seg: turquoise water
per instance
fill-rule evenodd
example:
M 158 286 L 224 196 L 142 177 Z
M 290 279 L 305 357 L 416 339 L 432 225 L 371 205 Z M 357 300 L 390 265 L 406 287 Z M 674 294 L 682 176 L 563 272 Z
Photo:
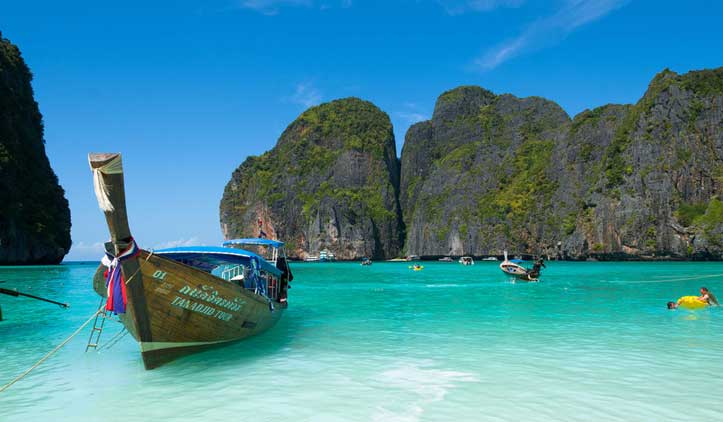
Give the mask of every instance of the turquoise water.
M 550 263 L 540 284 L 514 284 L 498 271 L 497 263 L 479 263 L 473 267 L 427 262 L 423 271 L 413 272 L 403 263 L 376 263 L 369 268 L 350 263 L 293 265 L 296 278 L 290 293 L 290 307 L 279 325 L 262 336 L 183 359 L 153 371 L 144 371 L 135 342 L 127 335 L 111 348 L 84 354 L 87 330 L 35 371 L 0 396 L 0 421 L 63 420 L 143 421 L 158 417 L 176 421 L 220 420 L 367 421 L 485 420 L 498 421 L 684 421 L 723 420 L 723 406 L 718 400 L 723 387 L 723 308 L 696 311 L 666 311 L 665 302 L 707 286 L 723 298 L 723 263 Z M 99 302 L 89 285 L 94 265 L 65 265 L 56 267 L 0 268 L 1 287 L 13 288 L 71 303 L 70 309 L 24 299 L 0 296 L 6 321 L 0 322 L 0 385 L 5 384 L 55 346 L 91 315 Z M 102 341 L 120 331 L 120 323 L 113 323 L 104 331 Z

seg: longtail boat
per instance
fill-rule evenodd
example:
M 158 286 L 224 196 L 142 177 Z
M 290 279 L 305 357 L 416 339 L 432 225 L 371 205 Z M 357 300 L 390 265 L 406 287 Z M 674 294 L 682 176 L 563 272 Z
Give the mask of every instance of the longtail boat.
M 106 300 L 105 310 L 117 314 L 127 330 L 139 344 L 145 369 L 152 369 L 185 355 L 218 345 L 230 343 L 265 331 L 278 321 L 287 305 L 287 292 L 292 276 L 282 242 L 266 239 L 238 239 L 225 242 L 223 247 L 180 247 L 153 251 L 139 248 L 131 234 L 128 223 L 121 155 L 117 153 L 105 154 L 89 154 L 89 163 L 94 176 L 94 186 L 99 205 L 104 212 L 111 240 L 105 244 L 106 253 L 94 277 L 94 290 Z
M 519 259 L 509 259 L 506 249 L 504 252 L 504 261 L 499 266 L 502 272 L 513 277 L 518 280 L 528 282 L 538 282 L 540 274 L 540 267 L 544 265 L 541 259 L 537 261 L 532 269 L 528 269 L 522 266 L 523 261 Z

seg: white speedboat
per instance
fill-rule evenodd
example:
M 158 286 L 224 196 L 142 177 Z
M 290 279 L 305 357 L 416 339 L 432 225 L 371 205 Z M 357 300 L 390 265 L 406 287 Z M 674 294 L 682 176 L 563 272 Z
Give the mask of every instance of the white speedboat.
M 319 257 L 319 261 L 322 262 L 331 262 L 336 260 L 335 255 L 331 252 L 328 250 L 322 250 L 320 253 Z
M 470 256 L 464 256 L 460 258 L 458 262 L 463 265 L 468 266 L 474 265 L 474 261 L 472 257 Z

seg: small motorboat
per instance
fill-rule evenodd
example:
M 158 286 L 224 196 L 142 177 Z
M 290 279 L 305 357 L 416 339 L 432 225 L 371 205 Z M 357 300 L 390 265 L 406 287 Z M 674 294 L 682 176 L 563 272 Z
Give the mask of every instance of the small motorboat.
M 490 256 L 482 259 L 482 261 L 498 261 L 498 258 L 494 256 Z
M 372 261 L 367 257 L 363 257 L 360 264 L 362 266 L 370 266 L 372 265 Z
M 464 256 L 460 258 L 458 262 L 463 265 L 468 266 L 474 265 L 474 261 L 472 257 L 468 256 Z
M 325 249 L 320 252 L 319 258 L 319 262 L 331 262 L 336 261 L 336 258 L 334 254 L 328 250 Z
M 439 259 L 438 260 L 438 261 L 443 262 L 453 262 L 453 259 L 450 257 L 447 256 Z

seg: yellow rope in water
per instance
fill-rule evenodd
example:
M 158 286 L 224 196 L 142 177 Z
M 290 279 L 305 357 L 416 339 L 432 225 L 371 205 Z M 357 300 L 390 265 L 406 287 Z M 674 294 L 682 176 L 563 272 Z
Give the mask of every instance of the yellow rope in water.
M 19 381 L 27 375 L 59 350 L 73 338 L 81 332 L 96 316 L 100 311 L 97 311 L 85 322 L 72 334 L 52 350 L 44 356 L 26 371 L 4 386 L 0 389 L 0 393 L 6 390 L 14 384 Z

